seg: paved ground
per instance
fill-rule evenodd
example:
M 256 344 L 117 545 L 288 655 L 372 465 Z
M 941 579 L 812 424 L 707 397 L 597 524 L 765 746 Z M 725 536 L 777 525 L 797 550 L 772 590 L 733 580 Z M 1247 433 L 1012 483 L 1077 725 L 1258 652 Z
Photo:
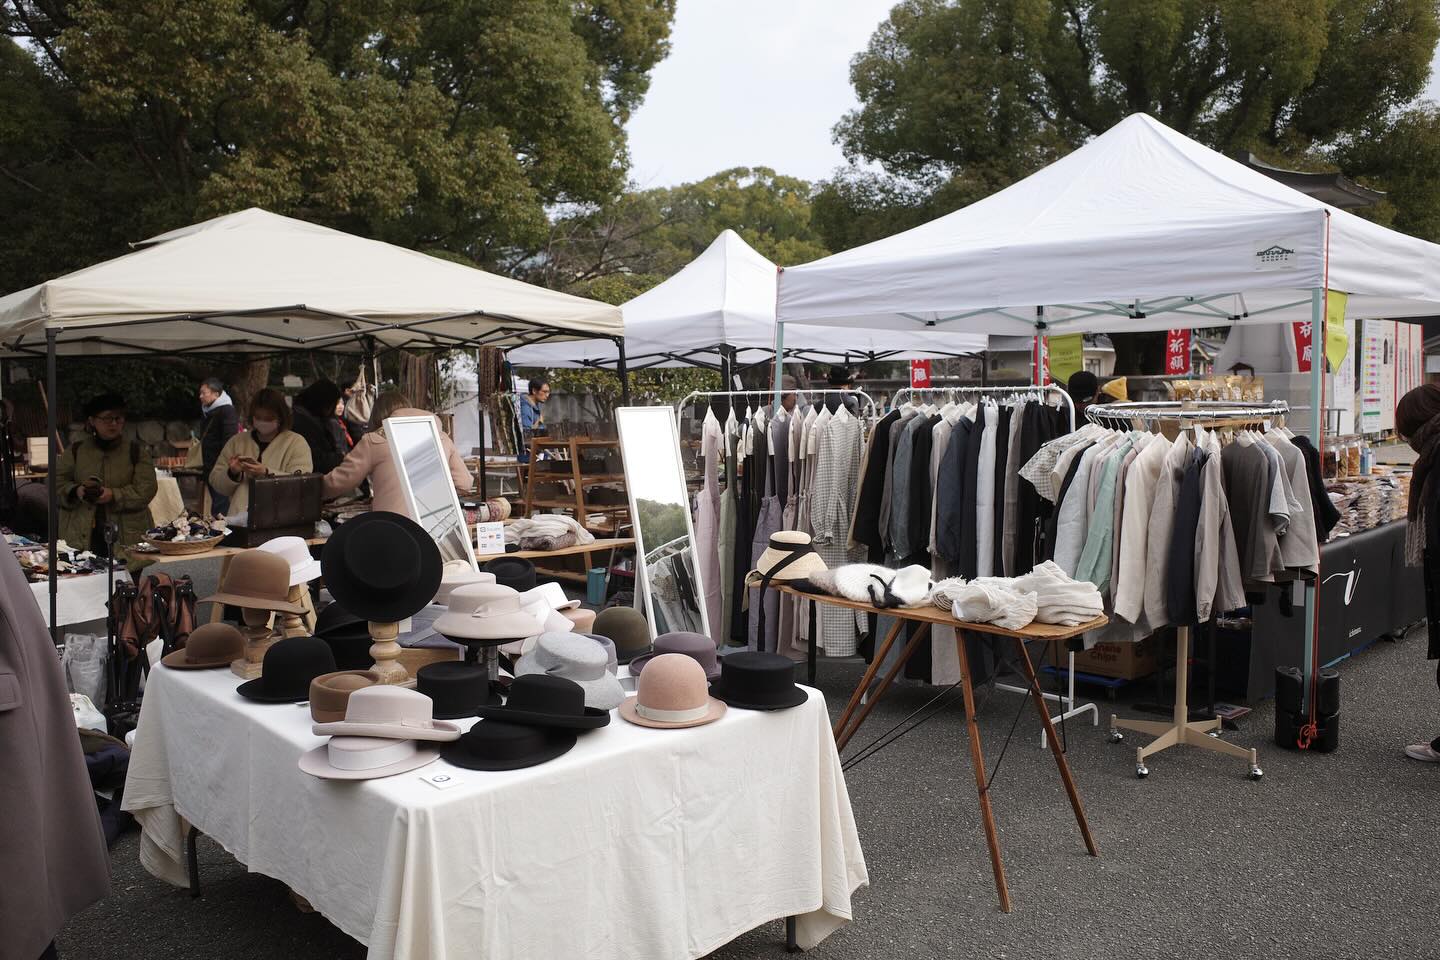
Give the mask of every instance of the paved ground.
M 1147 781 L 1134 777 L 1133 736 L 1124 745 L 1107 744 L 1102 727 L 1069 725 L 1069 755 L 1103 856 L 1087 858 L 1047 751 L 1041 752 L 1033 712 L 1022 717 L 997 779 L 994 797 L 1015 911 L 1007 917 L 997 909 L 958 705 L 847 776 L 872 883 L 856 897 L 856 921 L 811 952 L 816 958 L 1313 958 L 1435 957 L 1440 954 L 1440 927 L 1435 904 L 1440 882 L 1433 841 L 1440 804 L 1440 770 L 1402 757 L 1402 745 L 1440 732 L 1433 664 L 1424 662 L 1424 629 L 1405 642 L 1380 644 L 1343 665 L 1342 748 L 1336 755 L 1300 755 L 1271 744 L 1272 711 L 1264 704 L 1227 738 L 1260 748 L 1264 781 L 1247 781 L 1243 761 L 1181 749 L 1154 758 Z M 203 902 L 151 878 L 137 865 L 137 836 L 130 834 L 114 847 L 114 894 L 73 920 L 60 940 L 62 957 L 101 960 L 158 960 L 169 957 L 360 958 L 365 951 L 318 916 L 297 914 L 279 882 L 249 874 L 219 847 L 202 841 Z M 1014 716 L 1015 696 L 982 693 L 982 735 L 992 764 Z M 784 956 L 779 923 L 747 933 L 712 956 L 727 959 Z M 909 687 L 878 707 L 868 726 L 878 731 L 904 717 L 930 695 Z M 824 666 L 820 683 L 835 711 L 858 678 L 858 666 Z

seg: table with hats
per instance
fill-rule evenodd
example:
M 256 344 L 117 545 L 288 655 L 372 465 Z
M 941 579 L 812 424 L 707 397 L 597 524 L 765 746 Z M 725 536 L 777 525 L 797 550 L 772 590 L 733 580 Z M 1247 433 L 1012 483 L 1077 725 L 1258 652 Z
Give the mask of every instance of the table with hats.
M 795 946 L 812 947 L 852 917 L 851 894 L 869 879 L 822 694 L 795 683 L 793 662 L 769 652 L 736 653 L 719 659 L 710 638 L 685 633 L 652 638 L 641 614 L 625 606 L 587 612 L 513 562 L 492 571 L 444 563 L 424 529 L 398 514 L 370 513 L 342 525 L 326 544 L 318 572 L 279 550 L 246 552 L 228 568 L 215 598 L 243 608 L 243 626 L 215 623 L 198 629 L 151 674 L 141 713 L 123 804 L 142 824 L 141 860 L 151 873 L 203 893 L 193 848 L 196 830 L 219 843 L 252 871 L 275 877 L 378 957 L 700 957 L 767 921 L 785 918 Z M 403 623 L 427 623 L 444 653 L 410 676 L 400 655 Z M 296 625 L 294 592 L 320 572 L 333 599 L 310 630 Z

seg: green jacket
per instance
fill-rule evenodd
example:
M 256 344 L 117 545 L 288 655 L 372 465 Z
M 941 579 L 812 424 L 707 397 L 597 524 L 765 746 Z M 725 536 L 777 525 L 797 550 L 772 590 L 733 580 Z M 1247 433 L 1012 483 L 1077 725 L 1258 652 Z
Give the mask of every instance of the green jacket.
M 96 522 L 97 506 L 82 499 L 81 489 L 86 479 L 95 476 L 114 493 L 114 500 L 107 506 L 111 517 L 119 526 L 118 548 L 133 545 L 144 538 L 146 531 L 153 526 L 149 506 L 157 491 L 156 473 L 151 458 L 142 444 L 120 439 L 112 449 L 104 450 L 94 437 L 87 437 L 68 448 L 59 458 L 56 475 L 60 514 L 60 537 L 76 550 L 89 550 L 92 531 Z M 117 556 L 124 557 L 124 549 L 117 549 Z

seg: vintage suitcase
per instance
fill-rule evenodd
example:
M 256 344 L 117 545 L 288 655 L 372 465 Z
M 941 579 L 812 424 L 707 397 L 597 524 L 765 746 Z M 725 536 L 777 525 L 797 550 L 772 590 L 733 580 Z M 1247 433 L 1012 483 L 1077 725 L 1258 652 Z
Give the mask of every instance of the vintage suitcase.
M 314 473 L 252 478 L 249 482 L 248 526 L 234 527 L 224 543 L 229 546 L 254 547 L 281 536 L 315 537 L 315 523 L 321 518 L 323 476 Z

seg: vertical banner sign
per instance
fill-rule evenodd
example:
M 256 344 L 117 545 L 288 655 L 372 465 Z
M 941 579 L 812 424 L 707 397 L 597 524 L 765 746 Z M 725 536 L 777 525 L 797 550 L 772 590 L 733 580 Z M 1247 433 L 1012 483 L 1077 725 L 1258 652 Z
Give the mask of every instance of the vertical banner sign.
M 1297 359 L 1297 371 L 1303 373 L 1308 373 L 1311 369 L 1313 350 L 1313 325 L 1311 321 L 1296 321 L 1292 325 L 1295 342 L 1295 351 Z
M 1041 385 L 1048 385 L 1051 381 L 1051 370 L 1048 337 L 1034 337 L 1033 341 L 1032 354 L 1032 374 L 1035 382 Z
M 1167 332 L 1166 343 L 1165 374 L 1172 376 L 1184 376 L 1191 372 L 1191 344 L 1192 331 L 1188 329 L 1172 329 Z
M 932 361 L 928 359 L 910 361 L 910 385 L 912 389 L 926 389 L 932 387 L 931 368 Z
M 1048 371 L 1051 378 L 1057 383 L 1066 384 L 1072 374 L 1083 369 L 1084 338 L 1082 334 L 1048 337 Z

